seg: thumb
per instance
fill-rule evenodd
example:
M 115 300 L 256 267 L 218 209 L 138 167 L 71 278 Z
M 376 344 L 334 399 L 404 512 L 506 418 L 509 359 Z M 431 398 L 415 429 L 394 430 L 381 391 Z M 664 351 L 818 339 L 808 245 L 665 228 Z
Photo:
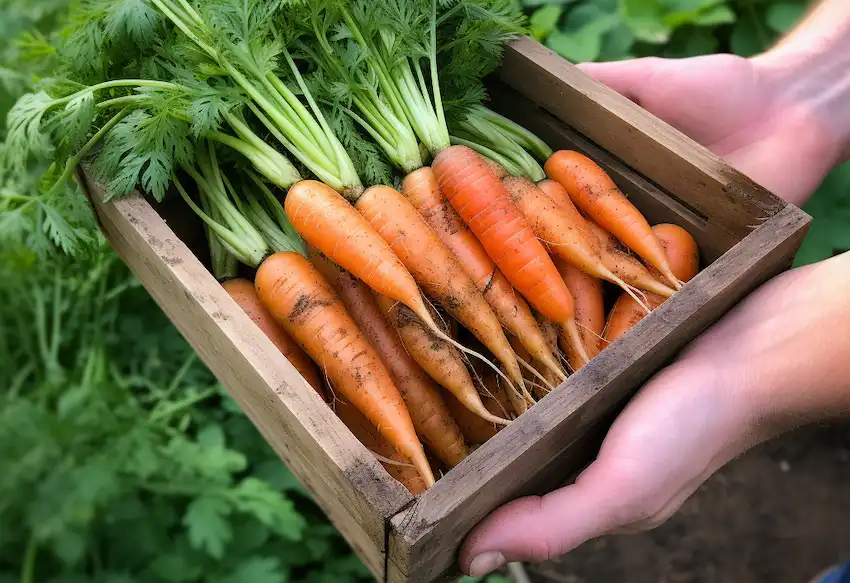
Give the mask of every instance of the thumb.
M 459 560 L 462 570 L 472 576 L 480 577 L 510 562 L 541 562 L 563 555 L 591 539 L 596 538 L 635 521 L 637 517 L 631 515 L 635 506 L 629 480 L 611 480 L 611 474 L 597 461 L 581 474 L 574 484 L 541 497 L 529 497 L 520 499 L 502 506 L 477 526 L 467 538 L 461 550 Z
M 649 80 L 658 70 L 662 61 L 654 57 L 648 57 L 633 60 L 599 63 L 594 62 L 578 64 L 578 68 L 598 81 L 631 100 L 641 105 L 647 90 L 651 85 Z

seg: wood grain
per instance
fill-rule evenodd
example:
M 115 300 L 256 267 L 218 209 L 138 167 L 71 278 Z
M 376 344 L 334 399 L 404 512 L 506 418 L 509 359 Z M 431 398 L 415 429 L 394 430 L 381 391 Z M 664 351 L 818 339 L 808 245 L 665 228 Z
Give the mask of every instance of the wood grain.
M 680 292 L 514 423 L 499 433 L 427 492 L 412 506 L 393 518 L 390 542 L 390 572 L 398 571 L 395 579 L 414 583 L 431 583 L 455 569 L 456 554 L 463 538 L 474 525 L 501 504 L 528 492 L 530 483 L 538 483 L 542 488 L 562 482 L 583 463 L 573 445 L 603 418 L 620 406 L 655 372 L 664 366 L 680 349 L 760 284 L 788 267 L 810 225 L 810 217 L 795 207 L 788 206 L 701 273 Z
M 386 521 L 413 500 L 409 492 L 389 476 L 372 454 L 357 441 L 295 369 L 276 349 L 148 203 L 141 196 L 135 195 L 102 204 L 103 192 L 98 185 L 86 180 L 87 190 L 104 234 L 144 286 L 248 416 L 263 436 L 311 494 L 365 564 L 380 581 L 385 577 Z
M 784 208 L 785 203 L 680 132 L 621 95 L 593 79 L 558 55 L 530 38 L 524 37 L 508 46 L 499 75 L 501 80 L 642 175 L 648 177 L 663 189 L 679 195 L 704 216 L 716 216 L 729 231 L 743 239 L 755 226 Z

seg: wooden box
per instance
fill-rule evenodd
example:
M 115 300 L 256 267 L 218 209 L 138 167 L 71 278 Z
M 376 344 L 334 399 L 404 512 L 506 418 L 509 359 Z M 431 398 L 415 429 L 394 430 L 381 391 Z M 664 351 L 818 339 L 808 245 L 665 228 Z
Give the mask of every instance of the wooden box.
M 492 89 L 493 107 L 534 131 L 554 148 L 580 149 L 602 165 L 652 223 L 674 222 L 688 229 L 698 241 L 705 261 L 704 270 L 684 289 L 540 403 L 474 453 L 417 500 L 392 479 L 223 290 L 204 265 L 207 260 L 201 227 L 179 199 L 156 208 L 137 195 L 104 204 L 96 184 L 86 183 L 102 227 L 113 246 L 319 504 L 379 581 L 427 583 L 457 579 L 456 555 L 463 536 L 493 509 L 517 496 L 548 491 L 566 482 L 592 458 L 610 421 L 632 394 L 691 340 L 762 283 L 788 267 L 808 228 L 811 219 L 796 207 L 784 203 L 669 126 L 587 76 L 534 41 L 524 38 L 511 45 Z

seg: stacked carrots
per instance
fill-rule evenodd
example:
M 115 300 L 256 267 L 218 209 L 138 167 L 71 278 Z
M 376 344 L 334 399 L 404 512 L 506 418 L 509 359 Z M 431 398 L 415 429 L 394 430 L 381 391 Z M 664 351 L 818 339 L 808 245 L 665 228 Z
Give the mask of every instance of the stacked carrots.
M 441 151 L 431 164 L 407 175 L 400 192 L 384 185 L 368 189 L 353 205 L 323 183 L 306 179 L 291 187 L 283 205 L 289 224 L 307 243 L 305 254 L 293 249 L 269 253 L 258 263 L 253 285 L 243 279 L 229 279 L 223 286 L 394 478 L 416 495 L 436 483 L 435 467 L 452 468 L 553 390 L 670 297 L 699 271 L 699 251 L 693 238 L 682 228 L 672 224 L 651 225 L 592 159 L 572 151 L 553 152 L 544 165 L 548 178 L 536 183 L 526 176 L 514 176 L 466 146 L 451 146 Z

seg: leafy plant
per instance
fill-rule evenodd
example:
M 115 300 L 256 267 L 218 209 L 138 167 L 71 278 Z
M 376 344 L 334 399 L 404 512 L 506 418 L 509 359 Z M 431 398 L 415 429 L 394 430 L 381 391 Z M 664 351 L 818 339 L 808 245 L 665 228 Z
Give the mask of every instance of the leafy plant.
M 23 582 L 194 581 L 281 583 L 290 579 L 316 582 L 367 580 L 365 571 L 304 491 L 108 246 L 101 240 L 92 254 L 73 260 L 59 253 L 54 260 L 39 259 L 24 246 L 4 246 L 0 267 L 0 384 L 0 463 L 6 469 L 0 477 L 0 581 L 19 580 Z

